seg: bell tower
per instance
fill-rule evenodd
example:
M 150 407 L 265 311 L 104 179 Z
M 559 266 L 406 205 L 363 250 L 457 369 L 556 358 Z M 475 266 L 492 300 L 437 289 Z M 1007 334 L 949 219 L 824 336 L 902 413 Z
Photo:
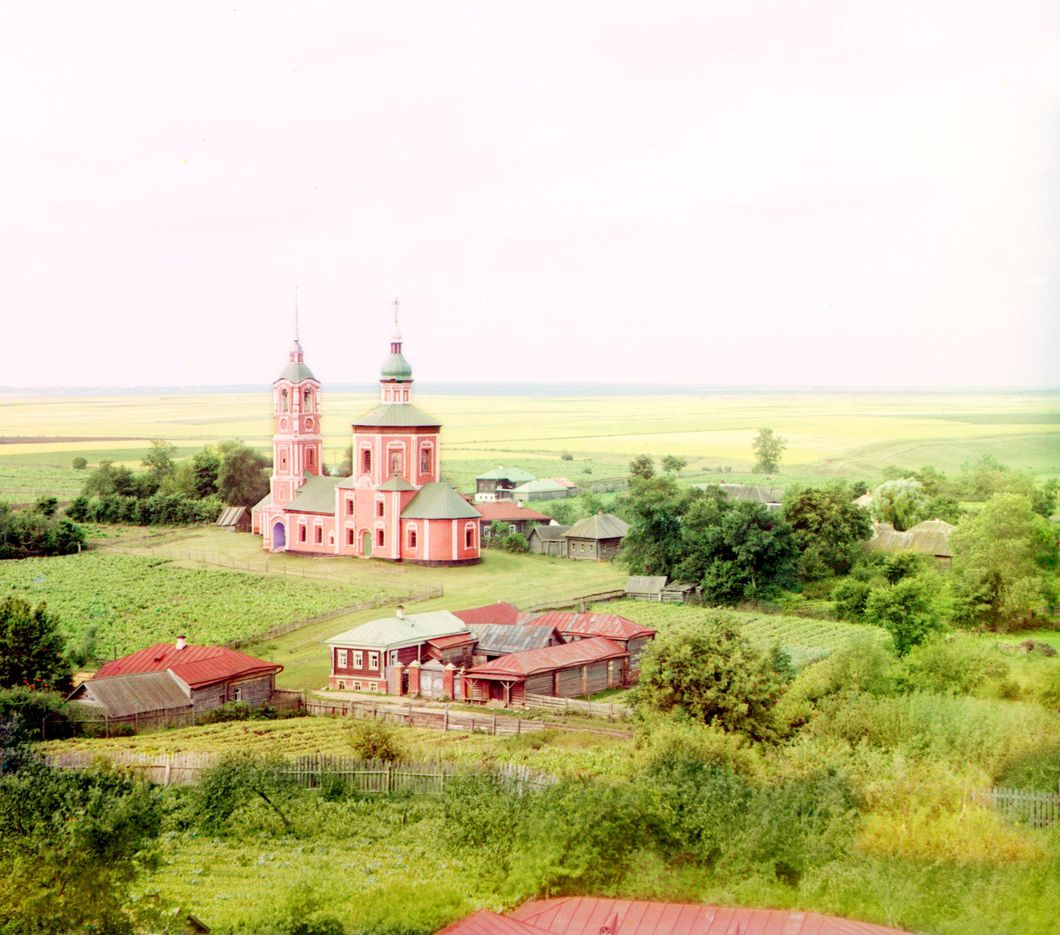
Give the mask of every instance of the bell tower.
M 274 384 L 274 465 L 270 485 L 273 505 L 282 506 L 290 502 L 308 474 L 322 474 L 322 438 L 320 422 L 320 384 L 305 363 L 303 350 L 298 337 L 297 310 L 295 336 L 289 355 L 289 362 Z

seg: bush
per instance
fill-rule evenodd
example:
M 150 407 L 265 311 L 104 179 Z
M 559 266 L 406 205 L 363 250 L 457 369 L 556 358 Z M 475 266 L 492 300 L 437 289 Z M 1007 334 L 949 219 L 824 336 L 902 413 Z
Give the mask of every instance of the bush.
M 350 733 L 350 744 L 355 754 L 367 760 L 373 760 L 391 763 L 403 759 L 405 755 L 403 745 L 395 729 L 390 724 L 374 719 L 355 720 Z
M 77 470 L 83 470 L 87 468 L 87 460 L 84 456 L 79 456 L 72 459 L 72 467 Z
M 891 634 L 896 651 L 900 657 L 943 627 L 943 607 L 933 583 L 923 577 L 914 577 L 901 580 L 892 586 L 872 589 L 866 600 L 863 615 L 864 622 L 883 627 Z
M 226 832 L 232 816 L 249 802 L 260 799 L 281 819 L 285 830 L 290 830 L 290 823 L 279 803 L 280 798 L 290 785 L 282 779 L 279 772 L 284 764 L 278 757 L 261 759 L 234 753 L 203 772 L 198 783 L 190 791 L 193 822 L 209 834 L 222 834 Z
M 245 702 L 226 702 L 219 707 L 208 711 L 197 719 L 199 724 L 220 723 L 234 721 L 241 721 L 251 719 L 255 713 L 253 708 Z
M 991 649 L 966 636 L 956 634 L 943 638 L 935 638 L 921 644 L 910 651 L 899 666 L 896 673 L 899 686 L 908 692 L 916 690 L 955 695 L 973 694 L 990 677 L 1004 678 L 1009 670 L 1004 661 L 997 658 Z
M 563 452 L 561 455 L 561 460 L 566 461 L 573 461 L 574 457 L 572 453 L 568 452 Z

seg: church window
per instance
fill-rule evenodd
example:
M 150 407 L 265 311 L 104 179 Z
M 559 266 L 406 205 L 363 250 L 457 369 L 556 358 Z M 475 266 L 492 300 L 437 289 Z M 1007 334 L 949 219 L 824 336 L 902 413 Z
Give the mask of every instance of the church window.
M 376 516 L 382 518 L 384 515 L 384 502 L 381 500 L 376 503 Z
M 313 400 L 311 390 L 306 388 L 303 394 L 303 406 L 305 412 L 313 412 L 312 406 Z
M 470 525 L 466 527 L 465 534 L 465 549 L 472 549 L 474 546 L 474 528 Z
M 289 407 L 289 398 L 288 389 L 282 389 L 280 394 L 281 412 L 287 412 Z
M 370 473 L 371 469 L 371 450 L 366 448 L 362 450 L 362 473 Z
M 303 525 L 299 527 L 299 542 L 307 542 L 307 528 Z
M 398 475 L 403 474 L 403 452 L 399 450 L 390 451 L 390 471 L 391 475 Z
M 350 528 L 347 531 L 347 542 L 346 544 L 351 546 L 355 544 L 355 533 L 354 529 Z
M 351 498 L 346 501 L 346 512 L 348 516 L 354 515 L 354 509 L 355 511 L 354 503 L 356 502 Z
M 409 392 L 407 389 L 403 391 L 403 401 L 407 403 L 409 400 Z
M 420 469 L 421 473 L 426 474 L 431 473 L 431 450 L 428 446 L 421 448 L 421 458 Z
M 308 448 L 306 453 L 307 455 L 307 465 L 311 470 L 314 466 L 314 451 L 312 448 Z
M 323 539 L 322 534 L 322 527 L 315 527 L 315 542 L 318 544 L 322 544 Z
M 376 536 L 377 542 L 377 546 L 382 547 L 384 546 L 384 530 L 379 529 Z
M 411 549 L 415 549 L 417 546 L 417 531 L 414 529 L 410 529 L 408 533 L 408 547 Z

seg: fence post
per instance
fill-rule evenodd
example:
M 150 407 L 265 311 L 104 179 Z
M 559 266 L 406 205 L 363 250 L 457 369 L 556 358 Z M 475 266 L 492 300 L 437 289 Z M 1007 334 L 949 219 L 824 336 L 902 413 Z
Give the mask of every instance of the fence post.
M 497 714 L 494 712 L 492 722 L 492 732 L 495 736 L 497 732 Z

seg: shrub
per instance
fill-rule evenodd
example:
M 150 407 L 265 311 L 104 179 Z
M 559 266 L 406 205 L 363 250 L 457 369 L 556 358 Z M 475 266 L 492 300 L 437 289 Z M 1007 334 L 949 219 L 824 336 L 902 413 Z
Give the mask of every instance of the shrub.
M 863 618 L 867 623 L 878 625 L 890 632 L 898 655 L 903 656 L 933 633 L 942 628 L 942 606 L 934 587 L 925 577 L 903 578 L 894 586 L 872 589 L 865 603 Z
M 203 772 L 198 783 L 191 789 L 190 796 L 195 824 L 208 833 L 224 834 L 235 812 L 251 801 L 259 798 L 281 819 L 285 830 L 291 830 L 289 820 L 279 804 L 280 797 L 289 784 L 282 779 L 279 771 L 284 763 L 278 758 L 257 758 L 234 753 Z
M 573 461 L 574 459 L 573 454 L 569 452 L 563 452 L 561 455 L 561 460 L 566 461 Z
M 350 744 L 355 754 L 367 760 L 376 760 L 390 763 L 403 759 L 405 752 L 401 741 L 395 729 L 384 722 L 373 719 L 355 720 L 350 733 Z
M 226 702 L 219 707 L 208 711 L 198 719 L 198 723 L 205 724 L 247 720 L 253 717 L 255 712 L 251 706 L 245 702 Z
M 932 639 L 912 649 L 899 666 L 896 672 L 899 686 L 908 691 L 918 690 L 946 694 L 970 694 L 976 691 L 988 677 L 1004 678 L 1009 669 L 1003 660 L 996 658 L 992 650 L 971 638 L 956 634 L 948 637 Z
M 77 470 L 83 470 L 87 468 L 87 459 L 82 456 L 78 456 L 72 459 L 72 467 Z

